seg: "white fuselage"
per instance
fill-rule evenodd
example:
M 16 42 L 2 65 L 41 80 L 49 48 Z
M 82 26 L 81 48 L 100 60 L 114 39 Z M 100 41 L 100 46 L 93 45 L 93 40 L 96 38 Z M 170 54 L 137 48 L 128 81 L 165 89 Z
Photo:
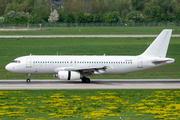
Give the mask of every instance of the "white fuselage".
M 102 74 L 123 74 L 127 73 L 136 72 L 156 67 L 168 64 L 174 62 L 174 59 L 170 62 L 163 62 L 160 64 L 154 64 L 152 61 L 160 58 L 156 57 L 144 56 L 61 56 L 57 55 L 55 56 L 25 56 L 17 58 L 13 61 L 20 61 L 18 62 L 9 63 L 6 67 L 7 70 L 11 72 L 17 73 L 28 74 L 57 74 L 59 70 L 60 71 L 63 71 L 65 67 L 66 68 L 86 68 L 91 67 L 106 66 L 106 68 Z M 98 74 L 98 72 L 94 72 L 93 74 Z

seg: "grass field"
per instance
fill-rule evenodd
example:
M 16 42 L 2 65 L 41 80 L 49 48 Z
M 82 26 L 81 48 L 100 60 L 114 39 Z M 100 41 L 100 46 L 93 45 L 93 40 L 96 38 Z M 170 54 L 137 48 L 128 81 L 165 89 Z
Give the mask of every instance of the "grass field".
M 31 90 L 25 91 L 0 91 L 0 119 L 5 120 L 12 120 L 16 119 L 25 120 L 46 120 L 50 119 L 57 120 L 78 120 L 82 119 L 97 120 L 119 120 L 120 118 L 124 120 L 150 120 L 154 119 L 161 120 L 176 120 L 180 119 L 180 90 Z
M 87 35 L 96 34 L 94 35 L 101 34 L 158 34 L 164 29 L 173 29 L 173 34 L 180 34 L 180 27 L 170 26 L 172 27 L 57 27 L 52 27 L 50 31 L 2 31 L 1 30 L 0 35 Z
M 0 38 L 0 61 L 1 59 L 0 66 L 0 79 L 26 79 L 28 75 L 20 74 L 16 74 L 9 72 L 5 71 L 5 65 L 12 61 L 14 59 L 18 57 L 31 54 L 36 55 L 56 55 L 58 51 L 63 55 L 104 55 L 102 54 L 111 55 L 139 55 L 148 47 L 147 43 L 153 42 L 154 38 L 5 38 Z M 179 38 L 171 38 L 171 40 L 168 51 L 167 56 L 168 57 L 176 59 L 176 63 L 161 67 L 141 72 L 119 75 L 108 75 L 90 76 L 91 79 L 104 79 L 102 78 L 111 79 L 180 79 L 180 68 L 179 70 L 180 62 L 180 42 Z M 54 75 L 32 75 L 31 79 L 52 79 Z

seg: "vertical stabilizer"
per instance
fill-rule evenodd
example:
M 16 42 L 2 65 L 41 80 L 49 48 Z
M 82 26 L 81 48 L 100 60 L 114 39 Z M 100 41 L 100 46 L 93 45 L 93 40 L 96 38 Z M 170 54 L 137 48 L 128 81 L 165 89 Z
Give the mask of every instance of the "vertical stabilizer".
M 163 58 L 167 57 L 166 56 L 167 51 L 171 35 L 172 31 L 172 29 L 164 29 L 153 42 L 146 50 L 143 54 L 140 55 L 146 55 L 155 56 Z

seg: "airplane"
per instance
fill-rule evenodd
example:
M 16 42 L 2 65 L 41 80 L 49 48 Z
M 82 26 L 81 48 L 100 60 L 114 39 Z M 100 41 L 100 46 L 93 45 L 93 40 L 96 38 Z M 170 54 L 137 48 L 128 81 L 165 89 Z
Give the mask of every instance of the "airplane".
M 82 82 L 86 83 L 90 83 L 90 79 L 87 77 L 91 75 L 114 74 L 122 74 L 136 72 L 145 70 L 157 67 L 166 65 L 175 62 L 175 59 L 171 58 L 166 58 L 166 55 L 172 31 L 172 29 L 164 29 L 157 37 L 153 42 L 142 54 L 135 56 L 108 56 L 104 55 L 100 56 L 76 56 L 54 55 L 32 55 L 19 57 L 17 58 L 7 65 L 5 67 L 6 70 L 11 72 L 23 74 L 28 74 L 28 77 L 26 81 L 28 83 L 30 82 L 30 78 L 31 74 L 54 74 L 54 77 L 58 78 L 60 80 L 82 80 Z

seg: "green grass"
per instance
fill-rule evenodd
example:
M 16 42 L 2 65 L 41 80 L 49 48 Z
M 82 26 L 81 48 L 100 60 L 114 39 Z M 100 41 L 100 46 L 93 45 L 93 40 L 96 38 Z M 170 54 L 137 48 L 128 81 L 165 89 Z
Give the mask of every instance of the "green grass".
M 16 58 L 22 56 L 31 54 L 36 55 L 56 55 L 58 51 L 63 55 L 104 55 L 102 54 L 111 55 L 139 55 L 148 47 L 147 42 L 152 42 L 155 38 L 0 38 L 0 61 L 1 59 L 0 66 L 0 79 L 26 79 L 28 75 L 22 74 L 17 74 L 9 72 L 5 70 L 5 65 L 9 63 Z M 91 79 L 180 79 L 180 68 L 179 70 L 180 63 L 180 43 L 179 38 L 172 37 L 167 54 L 167 58 L 168 57 L 176 59 L 176 63 L 153 69 L 141 72 L 119 75 L 104 75 L 90 76 Z M 51 79 L 54 77 L 51 75 L 32 75 L 31 79 Z
M 1 30 L 0 35 L 91 35 L 96 34 L 94 35 L 101 34 L 158 34 L 164 29 L 173 29 L 173 34 L 180 34 L 180 28 L 175 26 L 169 26 L 171 27 L 166 26 L 168 27 L 57 27 L 53 28 L 53 26 L 50 31 L 2 31 Z M 78 31 L 81 30 L 81 32 Z
M 16 119 L 31 120 L 46 120 L 50 119 L 57 120 L 61 119 L 64 120 L 73 120 L 86 119 L 93 120 L 93 119 L 119 120 L 120 116 L 124 120 L 143 120 L 151 120 L 155 118 L 160 118 L 164 119 L 173 120 L 178 120 L 180 117 L 179 109 L 180 111 L 180 90 L 24 90 L 22 91 L 0 91 L 0 119 L 4 120 L 5 119 L 12 120 Z M 158 119 L 156 120 L 162 120 Z

